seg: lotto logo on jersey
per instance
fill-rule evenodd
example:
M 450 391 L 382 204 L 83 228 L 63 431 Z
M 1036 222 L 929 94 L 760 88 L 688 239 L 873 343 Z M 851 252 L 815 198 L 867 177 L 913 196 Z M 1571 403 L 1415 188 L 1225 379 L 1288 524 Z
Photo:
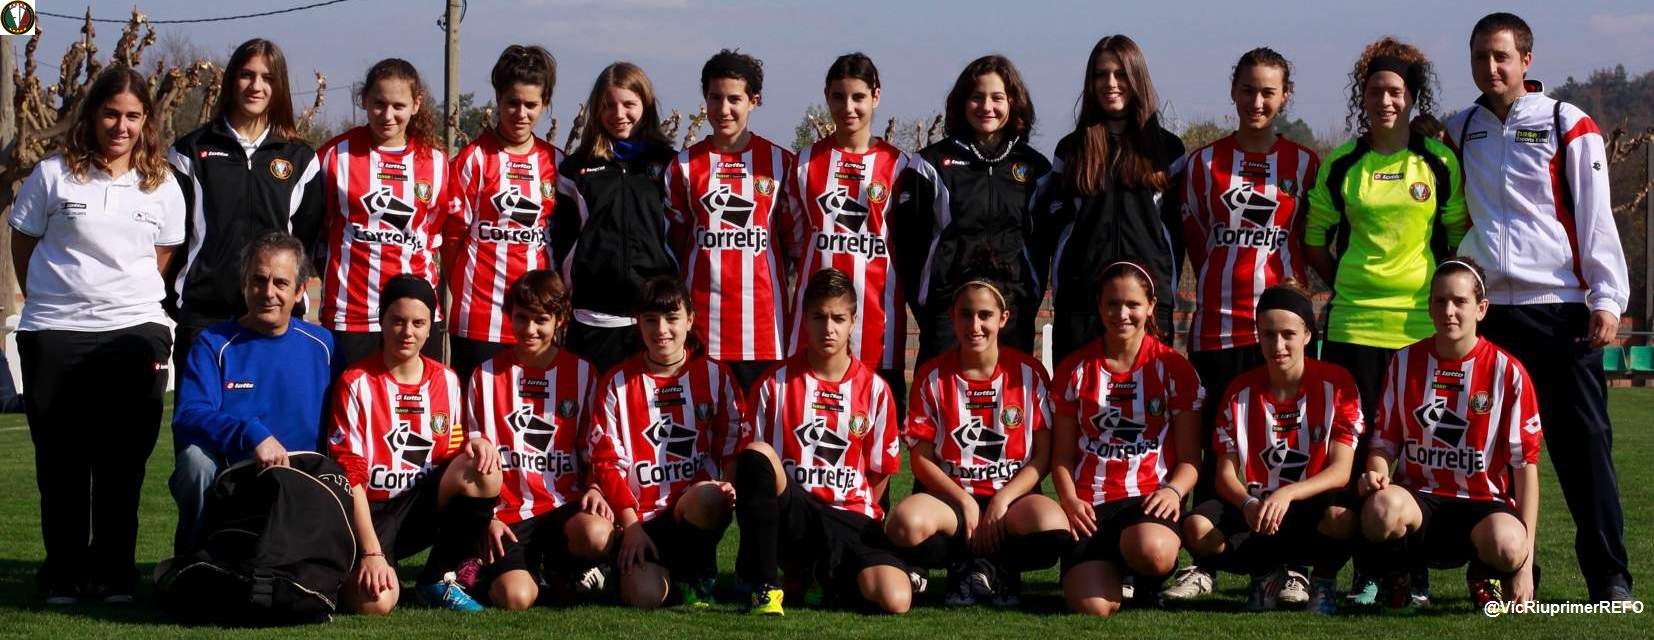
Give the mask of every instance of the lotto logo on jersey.
M 1413 417 L 1430 435 L 1430 443 L 1408 440 L 1405 444 L 1403 455 L 1407 460 L 1425 467 L 1444 469 L 1473 473 L 1486 470 L 1485 452 L 1477 448 L 1461 446 L 1469 425 L 1466 420 L 1447 408 L 1445 399 L 1436 397 L 1414 410 Z
M 1086 450 L 1101 458 L 1123 459 L 1142 455 L 1157 448 L 1157 442 L 1141 440 L 1147 425 L 1125 418 L 1117 407 L 1107 406 L 1090 420 L 1100 436 L 1094 439 L 1087 435 L 1085 446 Z
M 696 244 L 703 249 L 713 250 L 734 249 L 757 253 L 765 251 L 769 243 L 769 232 L 767 228 L 750 226 L 756 210 L 756 202 L 732 191 L 729 185 L 718 185 L 716 189 L 709 192 L 699 200 L 712 219 L 715 229 L 696 228 Z
M 882 257 L 889 254 L 885 238 L 863 232 L 870 212 L 867 207 L 849 196 L 847 188 L 841 185 L 818 196 L 816 201 L 826 216 L 831 219 L 831 227 L 815 234 L 814 243 L 815 249 L 822 252 L 859 254 L 871 257 Z
M 356 241 L 404 245 L 418 249 L 424 244 L 418 236 L 407 229 L 416 212 L 415 207 L 396 195 L 390 186 L 386 185 L 362 196 L 359 201 L 369 214 L 369 226 L 352 223 L 352 239 Z
M 794 432 L 803 449 L 802 455 L 806 458 L 813 457 L 828 464 L 837 465 L 841 461 L 848 446 L 848 441 L 834 431 L 827 427 L 825 418 L 817 418 L 812 422 L 798 427 Z
M 544 227 L 536 225 L 541 211 L 540 204 L 524 195 L 517 185 L 510 185 L 507 190 L 498 193 L 490 199 L 492 204 L 510 224 L 501 226 L 487 220 L 480 220 L 475 227 L 475 239 L 486 242 L 502 242 L 542 246 L 547 242 L 547 232 Z
M 1296 482 L 1302 481 L 1309 461 L 1309 456 L 1290 447 L 1286 441 L 1278 441 L 1259 454 L 1260 459 L 1283 481 Z
M 1250 182 L 1244 182 L 1238 186 L 1227 190 L 1220 198 L 1230 213 L 1230 219 L 1239 218 L 1238 226 L 1231 226 L 1227 223 L 1220 223 L 1213 227 L 1211 241 L 1216 246 L 1243 247 L 1276 251 L 1288 240 L 1289 229 L 1271 225 L 1279 204 L 1277 200 L 1255 190 Z
M 538 416 L 530 406 L 522 406 L 506 417 L 506 421 L 513 431 L 516 441 L 526 446 L 529 452 L 520 452 L 510 447 L 500 447 L 502 470 L 520 469 L 557 474 L 572 473 L 575 468 L 573 456 L 567 453 L 549 451 L 557 429 L 555 424 Z
M 672 461 L 657 463 L 650 460 L 638 461 L 633 467 L 633 476 L 640 486 L 646 486 L 692 480 L 699 468 L 701 460 L 696 454 L 697 433 L 679 424 L 669 417 L 661 417 L 643 432 L 644 437 L 655 446 L 657 454 L 664 453 Z

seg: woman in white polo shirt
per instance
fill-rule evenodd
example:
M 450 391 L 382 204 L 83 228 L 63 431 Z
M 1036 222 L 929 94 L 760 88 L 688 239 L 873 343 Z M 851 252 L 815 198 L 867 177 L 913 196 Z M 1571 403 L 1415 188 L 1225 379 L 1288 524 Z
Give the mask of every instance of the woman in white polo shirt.
M 131 602 L 138 576 L 134 560 L 139 499 L 145 465 L 157 439 L 171 335 L 164 324 L 162 271 L 184 237 L 184 199 L 167 162 L 144 76 L 119 65 L 101 72 L 76 110 L 63 140 L 63 152 L 43 160 L 24 182 L 11 215 L 13 264 L 26 296 L 18 336 L 26 409 L 35 450 L 46 558 L 36 578 L 48 604 L 63 605 L 88 596 L 112 603 Z

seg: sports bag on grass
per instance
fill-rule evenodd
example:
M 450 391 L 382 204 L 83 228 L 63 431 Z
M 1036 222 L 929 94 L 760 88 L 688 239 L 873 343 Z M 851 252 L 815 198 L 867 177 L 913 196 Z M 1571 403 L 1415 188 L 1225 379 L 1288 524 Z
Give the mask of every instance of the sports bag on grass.
M 162 605 L 173 617 L 183 622 L 251 626 L 266 626 L 325 622 L 335 610 L 338 594 L 357 554 L 350 515 L 351 495 L 344 471 L 331 459 L 315 452 L 290 453 L 290 467 L 260 468 L 250 460 L 221 471 L 208 495 L 203 548 L 176 559 L 156 583 Z

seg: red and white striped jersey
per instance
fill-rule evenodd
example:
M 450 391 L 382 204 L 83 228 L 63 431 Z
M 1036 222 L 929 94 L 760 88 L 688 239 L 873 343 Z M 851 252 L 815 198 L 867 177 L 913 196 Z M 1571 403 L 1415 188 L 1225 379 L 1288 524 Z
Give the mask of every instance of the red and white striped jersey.
M 1305 260 L 1298 232 L 1301 201 L 1316 177 L 1319 161 L 1315 153 L 1279 135 L 1267 154 L 1242 151 L 1231 134 L 1188 155 L 1182 211 L 1186 248 L 1197 278 L 1197 307 L 1190 324 L 1189 347 L 1198 352 L 1256 345 L 1255 306 L 1261 291 L 1290 277 L 1306 282 Z
M 904 435 L 909 445 L 928 440 L 934 447 L 939 465 L 960 487 L 977 496 L 993 496 L 1032 458 L 1035 433 L 1050 428 L 1051 410 L 1047 377 L 1042 363 L 1014 349 L 1001 347 L 996 371 L 989 380 L 969 380 L 961 372 L 957 349 L 945 352 L 921 366 L 915 374 Z
M 578 500 L 586 485 L 581 475 L 582 463 L 587 459 L 591 439 L 588 428 L 588 415 L 597 376 L 589 364 L 566 350 L 560 350 L 546 369 L 531 369 L 520 364 L 509 348 L 479 366 L 473 374 L 467 392 L 466 420 L 472 435 L 486 438 L 498 446 L 504 478 L 495 517 L 506 524 L 525 520 Z
M 1132 368 L 1119 374 L 1108 371 L 1100 337 L 1069 357 L 1055 370 L 1058 392 L 1053 401 L 1056 414 L 1075 417 L 1078 429 L 1077 459 L 1073 473 L 1076 495 L 1094 505 L 1146 495 L 1163 484 L 1176 464 L 1177 453 L 1172 432 L 1173 417 L 1184 412 L 1199 412 L 1205 395 L 1194 369 L 1183 356 L 1151 336 L 1144 337 Z
M 1396 484 L 1437 495 L 1478 500 L 1501 500 L 1515 506 L 1510 471 L 1538 462 L 1542 432 L 1535 391 L 1530 388 L 1526 370 L 1513 356 L 1483 338 L 1462 360 L 1445 360 L 1436 355 L 1433 338 L 1426 338 L 1396 353 L 1386 373 L 1385 389 L 1371 442 L 1374 451 L 1382 451 L 1398 462 L 1394 477 Z
M 457 454 L 466 440 L 465 431 L 460 425 L 461 397 L 458 375 L 438 361 L 422 356 L 424 376 L 417 384 L 398 383 L 377 352 L 346 369 L 335 385 L 328 450 L 344 469 L 351 485 L 364 487 L 369 501 L 390 500 L 413 486 L 428 473 Z
M 786 267 L 796 254 L 803 237 L 792 213 L 786 182 L 797 160 L 791 152 L 755 134 L 745 149 L 734 153 L 719 153 L 708 138 L 681 152 L 666 174 L 669 234 L 684 265 L 684 274 L 697 320 L 694 330 L 707 347 L 706 356 L 729 361 L 774 360 L 782 358 Z
M 862 362 L 853 360 L 840 382 L 825 381 L 814 374 L 803 354 L 787 359 L 760 378 L 751 392 L 749 417 L 742 430 L 739 449 L 756 440 L 770 445 L 778 454 L 789 479 L 828 506 L 882 520 L 883 514 L 868 474 L 890 477 L 900 470 L 899 441 L 894 399 L 886 382 Z
M 464 148 L 454 160 L 449 196 L 451 205 L 443 236 L 453 263 L 445 265 L 454 310 L 448 324 L 450 333 L 473 340 L 505 344 L 515 343 L 502 303 L 508 287 L 525 272 L 554 266 L 549 253 L 548 226 L 557 198 L 557 167 L 564 157 L 551 144 L 535 137 L 532 151 L 515 155 L 504 150 L 497 135 L 490 129 Z
M 1231 455 L 1239 458 L 1241 479 L 1251 495 L 1259 497 L 1293 483 L 1304 481 L 1322 471 L 1330 461 L 1332 447 L 1339 444 L 1353 449 L 1364 428 L 1358 391 L 1350 374 L 1340 366 L 1306 358 L 1297 398 L 1280 402 L 1274 398 L 1266 367 L 1255 368 L 1237 378 L 1230 384 L 1220 409 L 1213 449 L 1220 456 Z
M 379 332 L 379 292 L 392 276 L 409 272 L 439 287 L 437 251 L 447 210 L 447 160 L 443 151 L 412 141 L 396 152 L 375 147 L 367 127 L 357 127 L 331 140 L 318 153 L 326 198 L 323 247 L 327 254 L 318 323 L 334 331 Z
M 838 149 L 830 137 L 819 141 L 802 152 L 788 189 L 804 233 L 799 276 L 801 282 L 820 269 L 835 268 L 850 276 L 860 297 L 850 335 L 849 354 L 881 370 L 905 366 L 906 304 L 890 255 L 890 229 L 887 218 L 896 178 L 902 175 L 910 161 L 907 154 L 884 140 L 876 140 L 868 152 L 857 154 Z M 802 323 L 803 286 L 797 286 L 791 308 L 793 312 L 789 332 L 789 354 L 801 352 L 805 341 Z
M 669 510 L 682 493 L 695 483 L 721 477 L 719 465 L 735 455 L 745 400 L 733 376 L 718 361 L 700 356 L 687 363 L 675 377 L 663 378 L 649 374 L 641 354 L 625 361 L 602 380 L 593 414 L 592 467 L 595 481 L 616 511 L 635 506 L 641 519 L 649 520 Z

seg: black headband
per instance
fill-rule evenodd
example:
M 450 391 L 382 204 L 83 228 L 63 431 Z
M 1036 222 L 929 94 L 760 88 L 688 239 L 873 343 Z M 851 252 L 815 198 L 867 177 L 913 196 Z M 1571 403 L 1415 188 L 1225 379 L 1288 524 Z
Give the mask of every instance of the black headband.
M 1315 332 L 1315 315 L 1312 300 L 1298 292 L 1286 287 L 1272 287 L 1267 289 L 1260 295 L 1256 309 L 1259 319 L 1266 312 L 1272 310 L 1283 310 L 1299 316 L 1313 336 Z
M 411 298 L 424 303 L 433 315 L 437 306 L 435 290 L 425 279 L 410 275 L 400 275 L 390 279 L 381 292 L 380 297 L 379 317 L 383 319 L 384 315 L 396 301 L 405 298 Z
M 1415 94 L 1419 91 L 1415 83 L 1416 65 L 1404 61 L 1394 56 L 1385 55 L 1374 58 L 1368 63 L 1362 85 L 1375 74 L 1382 71 L 1389 71 L 1395 73 L 1402 78 L 1406 87 L 1410 94 Z

